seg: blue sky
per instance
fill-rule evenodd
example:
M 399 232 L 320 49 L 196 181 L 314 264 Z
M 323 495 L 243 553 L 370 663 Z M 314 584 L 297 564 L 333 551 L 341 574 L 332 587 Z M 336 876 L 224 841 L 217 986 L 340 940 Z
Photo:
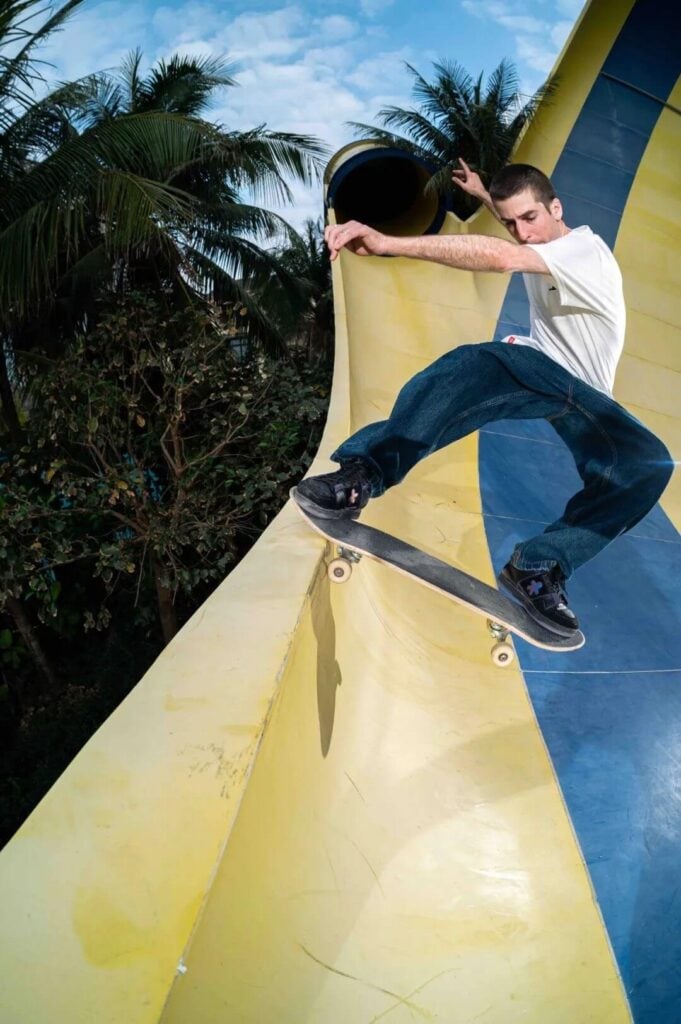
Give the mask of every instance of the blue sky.
M 148 64 L 177 52 L 223 55 L 238 64 L 238 87 L 223 91 L 212 112 L 213 119 L 233 128 L 247 128 L 264 122 L 273 129 L 306 133 L 322 138 L 332 152 L 355 137 L 345 121 L 375 123 L 378 110 L 388 104 L 411 105 L 411 79 L 404 65 L 407 61 L 428 79 L 434 61 L 444 58 L 457 61 L 473 74 L 491 71 L 503 56 L 511 58 L 518 69 L 522 91 L 529 94 L 545 79 L 582 8 L 582 0 L 358 0 L 327 0 L 323 7 L 305 0 L 242 0 L 205 2 L 190 0 L 162 4 L 139 0 L 90 0 L 74 16 L 65 29 L 44 47 L 41 56 L 54 64 L 53 76 L 70 80 L 96 70 L 115 68 L 129 51 L 140 46 Z M 313 192 L 295 188 L 295 208 L 284 213 L 295 226 L 321 210 L 321 189 Z

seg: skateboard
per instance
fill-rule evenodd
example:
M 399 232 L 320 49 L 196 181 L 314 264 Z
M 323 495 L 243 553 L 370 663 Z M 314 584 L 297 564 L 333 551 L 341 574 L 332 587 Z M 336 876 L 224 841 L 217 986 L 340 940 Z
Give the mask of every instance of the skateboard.
M 522 605 L 507 597 L 494 588 L 463 571 L 385 532 L 349 518 L 329 519 L 316 516 L 300 503 L 295 486 L 289 493 L 298 510 L 311 527 L 337 546 L 337 554 L 327 567 L 328 578 L 335 583 L 347 582 L 354 567 L 364 555 L 387 565 L 487 618 L 488 631 L 494 642 L 490 655 L 496 665 L 507 666 L 514 660 L 515 652 L 508 639 L 511 632 L 537 647 L 550 651 L 563 652 L 577 650 L 585 644 L 585 636 L 579 631 L 569 638 L 554 632 L 534 620 Z

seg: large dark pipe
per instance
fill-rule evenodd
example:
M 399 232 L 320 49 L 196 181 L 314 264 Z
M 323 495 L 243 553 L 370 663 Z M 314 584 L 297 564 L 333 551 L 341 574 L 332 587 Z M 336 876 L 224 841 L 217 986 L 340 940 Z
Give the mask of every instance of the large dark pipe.
M 444 219 L 447 207 L 445 199 L 434 194 L 424 194 L 424 187 L 434 171 L 426 162 L 400 149 L 359 143 L 350 145 L 335 155 L 327 169 L 327 184 L 326 205 L 334 210 L 336 222 L 342 223 L 352 219 L 360 221 L 388 234 L 406 236 L 438 232 Z

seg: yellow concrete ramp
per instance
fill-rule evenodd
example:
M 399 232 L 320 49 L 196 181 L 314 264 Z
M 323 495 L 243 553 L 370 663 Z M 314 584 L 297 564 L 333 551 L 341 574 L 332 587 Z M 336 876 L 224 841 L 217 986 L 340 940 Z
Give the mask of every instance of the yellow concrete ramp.
M 569 698 L 569 654 L 495 669 L 484 621 L 366 558 L 342 587 L 326 578 L 327 544 L 308 529 L 290 502 L 246 558 L 184 628 L 133 692 L 96 734 L 0 856 L 1 1024 L 347 1024 L 437 1022 L 444 1024 L 619 1024 L 633 1019 L 620 971 L 632 971 L 624 950 L 633 927 L 605 926 L 592 881 L 571 816 L 572 775 L 550 732 L 558 696 Z M 328 455 L 355 428 L 386 415 L 406 378 L 457 344 L 490 339 L 507 312 L 508 278 L 467 274 L 405 260 L 361 259 L 344 252 L 334 266 L 337 352 L 331 412 L 314 473 L 329 469 Z M 632 177 L 633 224 L 646 202 L 659 216 L 651 258 L 638 265 L 630 233 L 621 257 L 636 295 L 636 338 L 628 337 L 623 398 L 679 452 L 678 411 L 671 397 L 678 386 L 679 303 L 667 272 L 679 238 L 678 176 L 658 172 L 678 144 L 678 121 L 669 107 L 658 109 Z M 505 517 L 485 512 L 478 436 L 473 436 L 419 465 L 402 485 L 368 506 L 364 519 L 492 582 L 491 532 Z M 562 87 L 522 142 L 518 157 L 553 171 L 570 148 L 588 100 L 645 4 L 595 2 L 586 10 L 560 62 Z M 447 214 L 440 230 L 502 232 L 484 212 L 464 226 Z M 544 694 L 525 679 L 549 685 L 556 665 L 563 674 L 548 718 Z M 357 156 L 371 149 L 351 146 L 332 161 L 328 183 Z M 678 525 L 681 505 L 673 484 L 664 510 Z M 410 230 L 424 211 L 417 205 L 394 230 Z M 671 1015 L 652 1017 L 644 1005 L 633 1018 L 672 1024 Z M 603 678 L 621 673 L 611 650 Z M 604 729 L 594 726 L 584 743 L 597 743 Z M 654 327 L 663 307 L 665 329 Z M 588 683 L 585 668 L 574 691 Z

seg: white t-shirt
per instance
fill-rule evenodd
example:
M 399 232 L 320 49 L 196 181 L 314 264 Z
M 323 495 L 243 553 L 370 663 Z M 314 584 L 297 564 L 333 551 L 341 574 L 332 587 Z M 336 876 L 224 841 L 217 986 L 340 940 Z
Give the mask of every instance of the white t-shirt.
M 523 274 L 530 305 L 530 337 L 511 335 L 504 338 L 506 342 L 529 345 L 545 353 L 575 376 L 607 394 L 612 393 L 616 368 L 623 348 L 626 320 L 621 273 L 613 254 L 603 240 L 587 226 L 580 226 L 562 237 L 546 243 L 527 245 L 538 253 L 549 268 L 550 274 Z

